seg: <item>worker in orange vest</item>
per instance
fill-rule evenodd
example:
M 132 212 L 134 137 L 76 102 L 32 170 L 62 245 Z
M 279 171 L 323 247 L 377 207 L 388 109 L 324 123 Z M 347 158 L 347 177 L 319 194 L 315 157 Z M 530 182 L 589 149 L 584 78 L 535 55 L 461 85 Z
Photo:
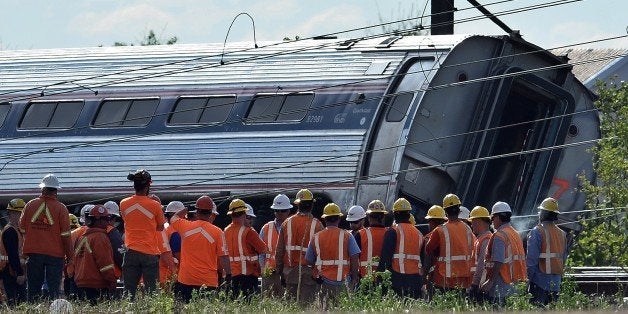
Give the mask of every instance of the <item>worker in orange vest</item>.
M 24 235 L 23 254 L 27 256 L 27 288 L 29 301 L 34 301 L 40 298 L 42 292 L 41 289 L 45 279 L 48 286 L 50 298 L 55 299 L 59 296 L 64 264 L 72 258 L 74 253 L 71 244 L 71 236 L 68 210 L 65 205 L 57 200 L 57 192 L 61 188 L 57 176 L 48 173 L 42 180 L 39 186 L 41 190 L 41 196 L 27 203 L 20 219 L 19 228 Z
M 219 213 L 217 210 L 217 207 L 212 198 L 207 195 L 204 195 L 200 197 L 196 200 L 195 207 L 198 210 L 207 210 L 211 213 L 208 221 L 213 224 L 215 220 Z M 187 218 L 190 220 L 193 220 L 193 214 Z M 190 215 L 190 213 L 187 214 Z
M 396 294 L 403 297 L 408 297 L 416 299 L 420 298 L 422 294 L 421 288 L 423 284 L 423 274 L 421 262 L 421 254 L 423 243 L 423 236 L 419 231 L 410 221 L 412 208 L 410 203 L 404 198 L 398 198 L 393 205 L 393 213 L 396 224 L 394 224 L 385 232 L 380 261 L 378 267 L 378 271 L 391 270 L 391 275 L 392 287 Z
M 177 268 L 180 258 L 181 239 L 179 233 L 174 230 L 167 222 L 165 229 L 162 233 L 164 238 L 162 241 L 167 242 L 170 249 L 171 250 L 163 252 L 160 257 L 159 270 L 159 278 L 160 286 L 164 289 L 168 287 L 168 283 L 174 282 L 174 277 L 177 272 Z M 176 212 L 185 209 L 185 205 L 179 201 L 171 201 L 166 207 L 164 214 L 167 220 L 171 219 Z M 192 215 L 189 210 L 187 215 Z
M 109 225 L 106 229 L 107 235 L 111 243 L 114 261 L 114 271 L 116 278 L 120 279 L 122 275 L 122 271 L 123 255 L 125 251 L 124 243 L 123 234 L 118 227 L 118 219 L 120 214 L 119 207 L 116 202 L 112 201 L 106 201 L 103 205 L 109 213 Z
M 470 213 L 471 226 L 476 238 L 474 245 L 472 256 L 472 271 L 473 275 L 471 285 L 468 292 L 469 298 L 475 302 L 482 303 L 489 297 L 479 289 L 479 285 L 485 280 L 484 261 L 489 240 L 492 234 L 490 227 L 491 223 L 489 211 L 485 207 L 479 206 L 475 206 Z
M 7 206 L 8 216 L 8 222 L 2 230 L 0 237 L 0 276 L 6 296 L 8 305 L 13 306 L 25 301 L 27 297 L 26 288 L 26 267 L 22 252 L 23 237 L 18 228 L 20 217 L 25 206 L 24 199 L 11 199 Z
M 424 237 L 423 241 L 422 262 L 424 277 L 425 293 L 426 291 L 428 300 L 431 300 L 434 294 L 434 288 L 432 275 L 435 268 L 434 259 L 438 256 L 437 252 L 432 252 L 432 254 L 428 254 L 425 250 L 428 242 L 435 229 L 445 223 L 447 219 L 444 209 L 439 205 L 434 205 L 429 208 L 425 217 L 428 224 L 428 232 Z
M 564 267 L 568 252 L 567 237 L 565 232 L 556 226 L 555 222 L 558 218 L 559 208 L 557 201 L 552 198 L 547 198 L 539 205 L 539 224 L 532 229 L 528 234 L 526 259 L 527 273 L 529 281 L 528 291 L 532 296 L 532 302 L 539 305 L 545 305 L 558 300 L 558 299 Z
M 203 200 L 197 202 L 195 220 L 191 221 L 184 219 L 188 213 L 187 208 L 183 208 L 170 219 L 170 226 L 181 235 L 181 258 L 174 290 L 176 299 L 186 303 L 190 301 L 194 292 L 210 291 L 217 290 L 221 277 L 228 285 L 231 281 L 231 272 L 226 241 L 224 232 L 210 222 L 213 208 L 208 208 L 215 205 L 212 199 L 208 196 L 202 196 Z
M 278 194 L 274 199 L 270 208 L 274 210 L 275 215 L 275 219 L 265 224 L 260 231 L 260 236 L 265 243 L 267 248 L 267 253 L 260 255 L 260 264 L 262 271 L 262 291 L 272 296 L 279 297 L 283 296 L 283 287 L 280 274 L 276 270 L 276 266 L 275 257 L 277 244 L 282 223 L 289 217 L 290 211 L 293 207 L 290 202 L 289 198 L 283 194 Z
M 136 172 L 128 175 L 126 179 L 133 181 L 135 193 L 133 196 L 123 199 L 120 203 L 121 214 L 125 224 L 125 245 L 127 250 L 124 256 L 123 267 L 124 291 L 134 300 L 136 291 L 141 277 L 143 282 L 147 292 L 151 293 L 155 291 L 159 274 L 159 256 L 162 252 L 163 244 L 158 233 L 164 230 L 165 219 L 161 204 L 148 196 L 152 180 L 150 173 L 145 170 L 137 170 Z
M 431 275 L 432 283 L 436 289 L 442 292 L 450 290 L 459 291 L 461 295 L 465 293 L 465 289 L 470 287 L 472 274 L 471 271 L 472 264 L 471 259 L 475 237 L 470 227 L 458 218 L 461 204 L 460 199 L 454 194 L 447 194 L 443 200 L 443 206 L 448 220 L 444 224 L 437 227 L 432 233 L 426 245 L 426 253 L 436 256 L 434 271 Z
M 363 207 L 358 205 L 353 205 L 355 206 L 351 206 L 347 212 L 346 220 L 349 224 L 351 230 L 351 234 L 355 237 L 358 233 L 358 232 L 364 228 L 364 224 L 366 216 L 366 213 Z
M 351 281 L 349 285 L 353 287 L 357 286 L 358 276 L 359 258 L 360 250 L 353 236 L 346 230 L 338 228 L 339 222 L 342 215 L 339 206 L 333 203 L 329 203 L 324 208 L 321 218 L 325 221 L 326 228 L 321 231 L 316 233 L 308 246 L 305 257 L 309 265 L 316 267 L 318 279 L 321 285 L 320 297 L 322 310 L 328 310 L 336 303 L 338 296 L 347 291 L 345 280 L 349 275 Z
M 318 286 L 314 276 L 313 269 L 307 262 L 305 258 L 305 253 L 308 245 L 315 233 L 323 229 L 322 223 L 311 214 L 314 203 L 313 193 L 307 189 L 301 189 L 296 195 L 294 203 L 298 208 L 297 213 L 286 219 L 282 225 L 277 245 L 276 260 L 276 269 L 284 279 L 286 283 L 286 290 L 288 297 L 295 299 L 302 305 L 306 305 L 312 302 L 317 294 Z
M 249 297 L 254 293 L 258 293 L 258 279 L 260 275 L 258 256 L 267 252 L 265 244 L 254 229 L 246 226 L 246 219 L 252 219 L 251 214 L 247 215 L 247 205 L 242 199 L 233 199 L 229 205 L 229 210 L 227 214 L 231 216 L 232 223 L 227 226 L 224 231 L 228 249 L 231 268 L 232 280 L 232 295 L 235 299 L 241 295 Z
M 359 259 L 360 260 L 359 275 L 363 278 L 368 275 L 372 275 L 374 271 L 378 267 L 384 239 L 384 235 L 387 229 L 384 223 L 385 216 L 387 212 L 383 203 L 378 200 L 374 200 L 367 205 L 366 215 L 369 223 L 369 227 L 360 229 L 356 235 L 354 236 L 357 244 L 361 251 Z
M 75 245 L 75 250 L 74 263 L 75 267 L 74 280 L 78 289 L 78 297 L 87 300 L 94 306 L 100 298 L 108 298 L 115 289 L 117 280 L 114 271 L 114 263 L 111 245 L 108 237 L 106 233 L 106 229 L 109 225 L 109 214 L 106 208 L 101 205 L 95 205 L 86 218 L 86 222 L 88 227 L 84 235 L 79 238 Z
M 488 294 L 494 304 L 501 305 L 505 305 L 505 299 L 515 292 L 514 284 L 526 280 L 526 275 L 525 252 L 523 248 L 523 243 L 517 231 L 511 226 L 510 221 L 512 214 L 510 206 L 506 203 L 501 201 L 494 204 L 491 211 L 491 220 L 496 231 L 490 237 L 486 252 L 485 261 L 486 280 L 480 286 L 481 290 Z

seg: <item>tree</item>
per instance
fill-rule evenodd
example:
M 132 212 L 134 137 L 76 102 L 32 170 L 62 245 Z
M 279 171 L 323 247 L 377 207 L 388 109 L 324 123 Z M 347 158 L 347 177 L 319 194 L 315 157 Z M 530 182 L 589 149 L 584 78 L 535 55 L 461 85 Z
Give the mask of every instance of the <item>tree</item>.
M 628 160 L 628 83 L 624 82 L 618 83 L 598 83 L 599 100 L 595 103 L 599 111 L 601 122 L 600 126 L 602 139 L 593 150 L 594 156 L 594 165 L 597 177 L 597 184 L 592 184 L 586 180 L 582 180 L 584 192 L 587 196 L 587 205 L 590 209 L 601 208 L 609 210 L 594 211 L 583 224 L 584 228 L 572 250 L 570 261 L 573 266 L 617 266 L 628 267 L 628 235 L 626 231 L 628 226 Z
M 392 24 L 387 24 L 387 23 L 378 8 L 378 18 L 381 25 L 382 32 L 392 35 L 400 36 L 423 35 L 427 33 L 422 25 L 423 15 L 419 9 L 414 7 L 413 3 L 409 10 L 404 9 L 398 4 L 398 11 L 395 18 L 394 17 L 389 20 L 400 20 L 402 21 Z
M 143 46 L 158 45 L 162 45 L 163 41 L 159 38 L 157 36 L 153 30 L 151 29 L 144 37 L 139 43 L 139 45 Z M 170 45 L 175 44 L 178 40 L 178 36 L 174 36 L 172 37 L 166 41 L 165 45 Z M 135 45 L 133 43 L 129 44 L 125 42 L 116 42 L 115 41 L 114 46 L 131 46 Z

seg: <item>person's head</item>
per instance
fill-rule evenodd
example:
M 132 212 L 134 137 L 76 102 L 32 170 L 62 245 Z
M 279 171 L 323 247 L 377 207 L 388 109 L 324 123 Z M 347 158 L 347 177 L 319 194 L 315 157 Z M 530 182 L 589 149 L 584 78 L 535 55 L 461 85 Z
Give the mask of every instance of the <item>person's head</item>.
M 91 228 L 95 228 L 106 229 L 109 224 L 109 220 L 110 216 L 107 209 L 101 205 L 94 205 L 88 214 L 86 218 L 87 226 Z
M 473 232 L 477 235 L 481 234 L 488 230 L 489 230 L 491 222 L 491 218 L 490 214 L 486 208 L 481 206 L 475 206 L 470 213 L 469 218 Z
M 137 195 L 142 195 L 147 196 L 149 193 L 152 180 L 151 176 L 149 172 L 143 169 L 140 169 L 128 175 L 127 178 L 129 181 L 133 181 L 134 190 Z
M 455 221 L 459 219 L 458 216 L 459 216 L 461 203 L 460 200 L 457 195 L 453 194 L 447 194 L 443 199 L 443 207 L 445 211 L 447 218 L 451 221 Z
M 409 223 L 411 218 L 411 214 L 412 208 L 410 203 L 404 198 L 399 198 L 394 202 L 393 207 L 393 214 L 396 222 L 399 223 Z
M 229 207 L 228 215 L 231 216 L 232 221 L 244 225 L 246 221 L 246 211 L 247 209 L 246 204 L 243 200 L 239 199 L 235 199 L 230 202 Z
M 385 206 L 380 200 L 373 200 L 368 204 L 366 213 L 368 216 L 369 226 L 384 226 L 385 221 L 385 217 L 387 213 Z
M 275 216 L 278 224 L 280 224 L 288 218 L 290 214 L 290 210 L 294 207 L 290 203 L 289 199 L 286 195 L 282 194 L 278 194 L 274 199 L 273 204 L 269 207 L 274 210 Z
M 81 226 L 77 217 L 73 214 L 69 214 L 70 228 L 72 230 L 74 230 L 80 227 Z
M 40 182 L 39 186 L 41 189 L 41 194 L 45 196 L 55 196 L 57 195 L 57 191 L 61 188 L 58 178 L 53 174 L 49 174 L 44 177 L 43 176 L 41 183 Z
M 172 216 L 178 212 L 187 208 L 185 206 L 182 202 L 178 201 L 172 201 L 166 206 L 164 214 L 168 221 L 169 221 Z
M 197 211 L 197 215 L 200 215 L 202 210 L 204 217 L 202 220 L 210 221 L 208 222 L 213 223 L 216 218 L 219 214 L 217 207 L 215 203 L 211 197 L 207 195 L 202 195 L 204 196 L 199 197 L 195 203 L 195 207 Z M 204 216 L 207 215 L 207 217 Z
M 248 203 L 244 205 L 246 205 L 246 209 L 245 213 L 246 217 L 244 225 L 248 227 L 251 227 L 253 223 L 253 221 L 256 217 L 253 207 L 249 204 Z
M 557 220 L 560 213 L 559 208 L 557 201 L 553 198 L 546 198 L 542 202 L 538 208 L 539 210 L 539 218 L 540 222 L 553 222 Z
M 310 190 L 306 189 L 302 189 L 297 192 L 294 203 L 298 206 L 298 211 L 304 213 L 310 213 L 312 210 L 314 202 L 313 194 Z
M 493 225 L 496 229 L 504 224 L 509 223 L 512 214 L 512 210 L 508 204 L 504 202 L 498 201 L 493 206 L 491 212 L 491 220 Z
M 363 207 L 362 207 L 358 205 L 355 205 L 350 207 L 347 213 L 346 220 L 349 223 L 351 230 L 355 231 L 360 229 L 364 227 L 364 221 L 366 217 L 366 213 Z
M 335 226 L 337 227 L 340 221 L 340 217 L 342 217 L 342 214 L 340 208 L 337 204 L 333 203 L 330 203 L 325 206 L 323 210 L 323 215 L 320 217 L 323 219 L 326 226 Z
M 438 205 L 433 205 L 433 206 L 429 208 L 426 216 L 425 217 L 428 223 L 429 229 L 430 231 L 435 229 L 436 227 L 445 223 L 446 219 L 447 219 L 445 213 L 444 209 L 440 206 Z
M 17 198 L 16 199 L 9 200 L 11 201 L 7 204 L 8 217 L 8 221 L 12 223 L 10 224 L 17 225 L 19 222 L 19 220 L 25 206 L 25 202 L 23 199 Z
M 80 210 L 80 214 L 79 221 L 82 225 L 86 225 L 86 217 L 88 216 L 92 209 L 95 205 L 91 204 L 85 204 Z

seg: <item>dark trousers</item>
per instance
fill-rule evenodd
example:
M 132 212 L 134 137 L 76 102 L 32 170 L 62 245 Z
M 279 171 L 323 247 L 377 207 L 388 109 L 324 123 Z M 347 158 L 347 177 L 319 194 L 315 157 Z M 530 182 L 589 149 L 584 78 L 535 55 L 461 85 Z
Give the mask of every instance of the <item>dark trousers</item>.
M 66 277 L 64 280 L 64 286 L 65 298 L 69 300 L 75 300 L 78 294 L 78 288 L 76 285 L 73 277 Z
M 216 291 L 216 287 L 197 286 L 184 284 L 177 281 L 174 286 L 174 292 L 176 301 L 182 302 L 189 303 L 194 293 L 195 292 L 199 293 L 204 292 Z
M 9 306 L 14 306 L 20 303 L 25 302 L 27 297 L 26 286 L 25 284 L 19 285 L 17 283 L 17 277 L 12 276 L 9 271 L 9 266 L 7 265 L 3 272 L 2 270 L 1 276 L 4 286 L 4 290 L 6 294 L 7 300 Z
M 398 295 L 402 297 L 408 297 L 413 299 L 417 299 L 421 298 L 422 293 L 421 288 L 423 284 L 423 279 L 421 275 L 417 274 L 401 274 L 391 270 L 391 280 L 393 291 Z
M 28 299 L 31 303 L 42 298 L 42 286 L 45 280 L 47 284 L 48 292 L 48 296 L 52 299 L 56 299 L 59 297 L 63 266 L 64 262 L 63 258 L 40 254 L 28 254 L 27 267 Z
M 156 289 L 157 282 L 159 275 L 159 257 L 156 255 L 145 254 L 134 250 L 129 249 L 124 255 L 122 269 L 124 281 L 124 292 L 127 293 L 134 299 L 140 279 L 143 278 L 143 282 L 146 290 L 149 293 L 153 293 Z
M 232 294 L 233 298 L 237 298 L 241 295 L 245 296 L 248 300 L 255 293 L 259 293 L 258 282 L 258 277 L 251 275 L 238 275 L 232 277 Z
M 552 302 L 556 302 L 558 300 L 559 294 L 557 291 L 548 291 L 543 289 L 539 286 L 532 282 L 530 282 L 528 287 L 528 291 L 532 296 L 531 302 L 536 305 L 543 306 L 547 305 Z
M 78 287 L 77 292 L 77 298 L 83 300 L 89 301 L 91 305 L 96 305 L 100 299 L 110 299 L 110 293 L 108 289 L 104 288 L 96 288 Z

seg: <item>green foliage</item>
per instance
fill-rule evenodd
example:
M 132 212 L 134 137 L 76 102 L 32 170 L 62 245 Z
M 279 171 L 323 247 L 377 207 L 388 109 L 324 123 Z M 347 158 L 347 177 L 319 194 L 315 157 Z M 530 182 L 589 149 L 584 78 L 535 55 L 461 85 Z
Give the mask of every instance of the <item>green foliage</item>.
M 160 45 L 164 44 L 162 39 L 158 37 L 152 29 L 143 37 L 143 38 L 139 43 L 139 45 L 144 46 L 156 45 Z M 170 38 L 165 42 L 166 45 L 170 45 L 175 44 L 178 40 L 178 36 L 174 36 Z M 116 42 L 115 41 L 114 46 L 131 46 L 135 45 L 133 43 L 129 44 L 125 42 Z
M 384 24 L 389 21 L 402 20 L 402 21 L 392 24 L 381 25 L 382 32 L 398 36 L 425 35 L 424 27 L 422 24 L 422 18 L 412 19 L 415 17 L 422 16 L 420 8 L 415 8 L 414 4 L 412 4 L 409 10 L 401 7 L 399 3 L 397 13 L 392 15 L 390 19 L 385 19 L 378 8 L 378 17 L 380 24 Z
M 626 231 L 628 226 L 628 176 L 628 83 L 598 83 L 599 100 L 595 104 L 599 111 L 601 124 L 600 126 L 602 139 L 593 151 L 595 157 L 594 163 L 597 179 L 597 184 L 592 184 L 585 180 L 581 180 L 583 184 L 583 190 L 587 196 L 587 207 L 592 208 L 614 208 L 592 213 L 583 224 L 584 228 L 572 250 L 568 264 L 572 266 L 617 266 L 628 267 L 628 250 L 626 245 L 628 238 Z

